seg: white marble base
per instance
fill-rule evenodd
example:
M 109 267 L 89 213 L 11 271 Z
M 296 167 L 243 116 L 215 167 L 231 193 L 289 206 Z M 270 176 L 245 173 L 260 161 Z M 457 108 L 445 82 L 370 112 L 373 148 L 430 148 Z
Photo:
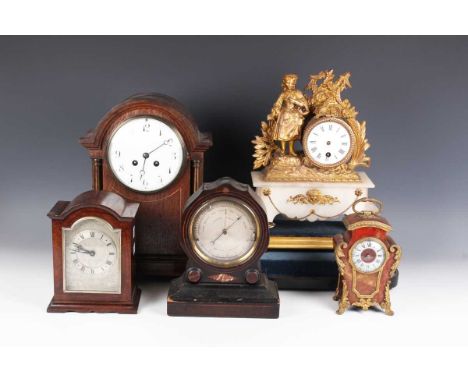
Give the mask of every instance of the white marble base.
M 352 213 L 351 207 L 355 200 L 368 196 L 368 189 L 375 187 L 373 183 L 364 172 L 357 172 L 362 180 L 356 183 L 310 182 L 278 182 L 264 181 L 263 171 L 251 171 L 253 185 L 256 189 L 256 193 L 263 201 L 269 222 L 272 223 L 275 217 L 280 214 L 285 215 L 288 219 L 313 221 L 320 220 L 337 220 L 344 214 Z M 311 190 L 318 190 L 325 199 L 314 204 L 306 202 L 304 203 L 296 203 L 287 200 L 297 195 L 304 195 Z M 360 204 L 358 208 L 361 209 L 366 206 Z

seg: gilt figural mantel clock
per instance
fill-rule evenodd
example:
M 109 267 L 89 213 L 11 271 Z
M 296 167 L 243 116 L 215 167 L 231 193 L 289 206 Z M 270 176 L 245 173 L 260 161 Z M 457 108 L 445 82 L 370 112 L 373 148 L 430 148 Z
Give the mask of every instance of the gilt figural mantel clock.
M 136 220 L 136 260 L 138 273 L 143 275 L 176 276 L 184 270 L 186 258 L 179 245 L 180 221 L 183 207 L 187 198 L 203 183 L 204 152 L 212 145 L 211 135 L 200 132 L 192 117 L 182 105 L 168 96 L 157 94 L 144 94 L 130 97 L 110 110 L 99 123 L 97 127 L 81 139 L 80 143 L 87 149 L 92 162 L 93 189 L 115 192 L 129 201 L 141 203 Z
M 341 99 L 341 92 L 350 86 L 350 73 L 345 73 L 336 80 L 331 69 L 311 76 L 304 93 L 296 88 L 298 77 L 294 74 L 285 75 L 282 84 L 282 92 L 273 107 L 265 122 L 261 124 L 261 136 L 257 136 L 253 142 L 255 150 L 252 178 L 257 193 L 265 204 L 268 218 L 271 226 L 276 215 L 282 214 L 290 219 L 311 221 L 332 219 L 349 212 L 354 201 L 362 197 L 366 197 L 369 189 L 375 186 L 364 172 L 355 171 L 360 166 L 366 167 L 370 166 L 370 159 L 366 154 L 369 144 L 366 138 L 366 124 L 356 119 L 358 113 L 348 99 Z M 295 151 L 300 142 L 302 149 Z

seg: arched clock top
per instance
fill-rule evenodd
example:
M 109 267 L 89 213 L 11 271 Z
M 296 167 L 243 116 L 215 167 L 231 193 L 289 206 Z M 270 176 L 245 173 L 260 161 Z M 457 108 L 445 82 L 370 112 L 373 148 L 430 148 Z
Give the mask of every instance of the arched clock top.
M 85 136 L 80 139 L 80 143 L 87 149 L 91 158 L 103 159 L 105 155 L 106 143 L 107 139 L 111 136 L 116 128 L 125 121 L 132 118 L 146 116 L 153 117 L 162 121 L 175 128 L 182 137 L 187 148 L 189 155 L 193 152 L 203 152 L 212 146 L 211 134 L 200 132 L 196 123 L 193 117 L 184 106 L 174 99 L 165 95 L 154 93 L 148 93 L 131 96 L 112 108 L 101 120 L 98 124 L 96 128 L 88 132 Z

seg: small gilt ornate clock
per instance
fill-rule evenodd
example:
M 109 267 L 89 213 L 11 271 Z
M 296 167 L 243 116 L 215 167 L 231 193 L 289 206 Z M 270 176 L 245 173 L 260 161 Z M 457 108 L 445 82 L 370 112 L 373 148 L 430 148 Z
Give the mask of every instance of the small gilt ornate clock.
M 265 213 L 257 197 L 251 188 L 230 178 L 222 178 L 215 182 L 204 184 L 188 201 L 183 214 L 182 233 L 182 246 L 189 259 L 185 273 L 180 277 L 172 282 L 168 295 L 167 314 L 175 316 L 219 316 L 277 318 L 279 314 L 279 298 L 276 284 L 268 279 L 260 268 L 260 258 L 267 249 L 269 240 L 268 225 Z
M 342 314 L 349 306 L 355 306 L 366 310 L 372 306 L 380 306 L 387 315 L 393 315 L 390 300 L 390 284 L 399 264 L 401 256 L 401 249 L 388 234 L 392 228 L 386 219 L 380 216 L 382 204 L 379 200 L 364 198 L 357 201 L 353 204 L 354 214 L 347 215 L 343 221 L 347 230 L 344 235 L 338 234 L 334 238 L 336 260 L 339 268 L 339 278 L 335 298 L 339 303 L 338 314 Z M 362 202 L 372 203 L 377 206 L 377 210 L 356 210 L 357 205 Z
M 136 313 L 140 297 L 140 291 L 134 283 L 133 251 L 135 218 L 139 204 L 127 202 L 117 194 L 103 191 L 89 191 L 80 195 L 70 202 L 62 201 L 57 202 L 48 215 L 52 220 L 54 280 L 54 296 L 48 308 L 48 312 L 103 312 Z
M 204 153 L 212 145 L 211 136 L 200 132 L 192 117 L 182 105 L 170 97 L 158 94 L 144 94 L 131 97 L 116 106 L 104 116 L 97 127 L 80 140 L 92 159 L 93 189 L 115 192 L 130 201 L 141 203 L 136 223 L 136 259 L 139 273 L 150 275 L 175 276 L 183 271 L 186 259 L 179 245 L 180 220 L 183 207 L 190 194 L 197 189 L 203 181 Z

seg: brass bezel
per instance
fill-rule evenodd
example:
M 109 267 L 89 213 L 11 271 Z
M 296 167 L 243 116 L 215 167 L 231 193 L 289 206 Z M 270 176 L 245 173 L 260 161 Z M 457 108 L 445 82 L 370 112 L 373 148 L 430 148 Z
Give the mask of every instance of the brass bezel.
M 107 141 L 105 151 L 105 156 L 107 160 L 108 166 L 113 177 L 124 187 L 132 192 L 144 194 L 153 194 L 158 193 L 166 189 L 176 182 L 184 171 L 184 170 L 187 165 L 187 157 L 188 159 L 187 148 L 185 142 L 182 136 L 179 131 L 168 122 L 162 119 L 155 116 L 146 114 L 138 115 L 126 119 L 114 127 Z M 110 157 L 110 152 L 109 148 L 115 135 L 120 129 L 125 124 L 132 120 L 142 118 L 148 118 L 157 120 L 164 124 L 173 131 L 181 144 L 183 157 L 181 165 L 177 174 L 173 179 L 173 180 L 166 185 L 164 187 L 152 190 L 139 190 L 131 187 L 125 184 L 118 176 L 114 170 L 112 166 L 112 161 Z
M 73 222 L 73 224 L 69 227 L 62 227 L 62 275 L 63 283 L 62 287 L 63 293 L 109 294 L 120 295 L 122 292 L 122 237 L 122 230 L 114 228 L 109 222 L 99 217 L 93 216 L 85 216 Z M 102 222 L 105 227 L 111 232 L 117 236 L 116 250 L 118 251 L 118 264 L 119 282 L 118 291 L 87 290 L 67 290 L 66 285 L 67 278 L 66 271 L 66 231 L 70 232 L 74 230 L 76 226 L 89 220 L 92 220 Z
M 217 196 L 204 202 L 193 214 L 190 219 L 188 231 L 191 248 L 196 256 L 205 263 L 211 266 L 219 267 L 225 269 L 230 268 L 234 268 L 243 264 L 253 257 L 260 241 L 260 223 L 258 217 L 250 207 L 248 204 L 237 198 L 229 196 Z M 196 244 L 193 231 L 195 222 L 200 213 L 209 205 L 221 201 L 229 201 L 241 205 L 253 217 L 256 227 L 256 231 L 254 245 L 249 250 L 249 251 L 237 259 L 228 261 L 222 261 L 214 259 L 205 254 Z
M 347 122 L 342 119 L 334 117 L 323 117 L 318 119 L 310 121 L 304 130 L 302 141 L 303 151 L 306 156 L 316 167 L 321 168 L 329 168 L 338 167 L 343 164 L 349 162 L 355 150 L 356 142 L 356 138 L 354 132 L 351 127 Z M 348 132 L 350 136 L 350 148 L 348 152 L 344 158 L 338 162 L 331 164 L 325 164 L 317 162 L 312 156 L 309 152 L 307 145 L 307 141 L 309 136 L 311 132 L 316 126 L 326 122 L 334 122 L 339 124 L 343 126 Z

